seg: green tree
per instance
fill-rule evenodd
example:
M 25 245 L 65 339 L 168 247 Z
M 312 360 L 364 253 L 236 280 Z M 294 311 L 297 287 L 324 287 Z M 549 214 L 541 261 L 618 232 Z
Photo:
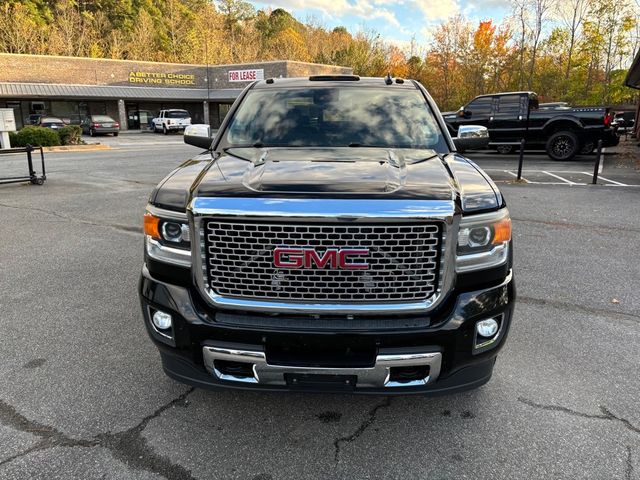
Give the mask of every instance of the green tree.
M 146 9 L 141 9 L 138 13 L 134 26 L 129 33 L 127 44 L 127 48 L 125 54 L 127 59 L 153 61 L 158 59 L 158 42 L 156 25 L 152 16 Z
M 46 40 L 49 30 L 48 20 L 49 12 L 37 2 L 6 2 L 0 5 L 0 51 L 21 54 L 46 54 Z
M 223 14 L 224 27 L 228 35 L 228 40 L 230 43 L 231 56 L 234 61 L 239 58 L 237 44 L 242 33 L 243 25 L 255 16 L 255 10 L 252 4 L 243 0 L 217 0 L 216 4 L 219 10 Z

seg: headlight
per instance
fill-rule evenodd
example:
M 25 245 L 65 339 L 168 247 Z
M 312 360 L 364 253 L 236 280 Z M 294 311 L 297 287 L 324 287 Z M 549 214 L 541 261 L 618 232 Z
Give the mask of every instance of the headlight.
M 511 222 L 508 210 L 504 208 L 496 212 L 470 216 L 462 218 L 459 229 L 457 249 L 456 272 L 464 272 L 484 269 L 502 265 L 507 261 L 509 241 L 511 240 Z
M 186 215 L 184 219 L 168 218 L 163 218 L 164 216 L 171 217 L 178 216 L 175 212 L 166 212 L 163 216 L 163 211 L 153 207 L 153 213 L 149 212 L 145 213 L 144 218 L 144 227 L 146 251 L 149 257 L 159 261 L 187 267 L 191 266 L 191 250 L 189 228 L 186 222 Z
M 178 244 L 183 243 L 188 243 L 190 239 L 189 238 L 189 231 L 187 223 L 180 223 L 172 221 L 162 221 L 161 219 L 160 225 L 161 235 L 163 239 L 169 242 Z

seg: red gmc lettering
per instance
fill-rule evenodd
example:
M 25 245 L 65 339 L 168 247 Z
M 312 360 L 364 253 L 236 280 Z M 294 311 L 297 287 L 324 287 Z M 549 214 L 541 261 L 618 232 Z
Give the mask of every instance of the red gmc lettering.
M 328 265 L 333 269 L 345 269 L 349 270 L 360 269 L 369 269 L 369 264 L 365 262 L 356 262 L 350 261 L 350 257 L 369 255 L 369 249 L 327 249 L 324 253 L 320 254 L 314 249 L 278 247 L 274 249 L 274 266 L 277 268 L 296 269 L 303 268 L 324 268 Z
M 277 248 L 274 251 L 274 266 L 278 268 L 284 268 L 295 269 L 302 268 L 303 264 L 303 249 Z
M 313 268 L 314 265 L 320 268 L 324 268 L 330 261 L 331 265 L 331 268 L 336 269 L 338 266 L 338 254 L 337 250 L 333 249 L 329 249 L 324 252 L 321 258 L 315 250 L 304 250 L 304 268 Z
M 365 262 L 359 263 L 348 263 L 348 256 L 360 256 L 369 254 L 369 249 L 343 249 L 339 251 L 339 267 L 342 269 L 369 269 L 369 264 Z

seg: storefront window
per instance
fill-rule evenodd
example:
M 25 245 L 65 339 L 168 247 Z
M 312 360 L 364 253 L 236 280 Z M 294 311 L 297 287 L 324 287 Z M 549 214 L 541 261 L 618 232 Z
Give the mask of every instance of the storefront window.
M 232 104 L 219 104 L 219 111 L 218 109 L 219 115 L 219 125 L 221 124 L 228 113 L 230 109 L 231 105 Z

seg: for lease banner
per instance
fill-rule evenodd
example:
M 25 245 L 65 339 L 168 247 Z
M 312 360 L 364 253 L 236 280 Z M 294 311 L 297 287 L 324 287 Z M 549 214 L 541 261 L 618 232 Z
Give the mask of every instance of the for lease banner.
M 246 70 L 232 70 L 228 72 L 228 78 L 229 82 L 245 82 L 264 79 L 264 69 L 248 69 Z

